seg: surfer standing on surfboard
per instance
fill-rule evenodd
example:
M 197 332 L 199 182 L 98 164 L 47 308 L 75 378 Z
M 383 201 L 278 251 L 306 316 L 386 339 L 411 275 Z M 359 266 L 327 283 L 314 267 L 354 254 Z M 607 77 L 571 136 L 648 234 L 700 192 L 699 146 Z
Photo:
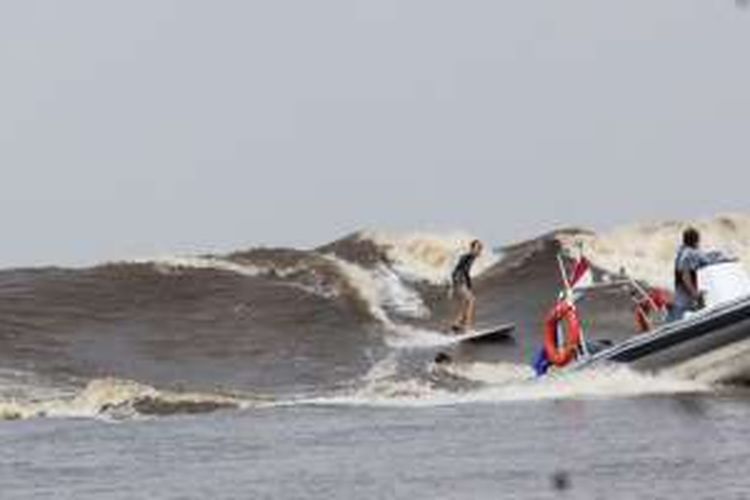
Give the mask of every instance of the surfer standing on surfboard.
M 470 245 L 469 252 L 463 255 L 451 274 L 453 297 L 457 299 L 459 303 L 459 309 L 456 317 L 450 329 L 456 333 L 463 333 L 473 328 L 475 318 L 476 300 L 472 288 L 472 284 L 470 272 L 471 268 L 477 257 L 481 254 L 483 247 L 482 243 L 478 240 L 473 240 Z

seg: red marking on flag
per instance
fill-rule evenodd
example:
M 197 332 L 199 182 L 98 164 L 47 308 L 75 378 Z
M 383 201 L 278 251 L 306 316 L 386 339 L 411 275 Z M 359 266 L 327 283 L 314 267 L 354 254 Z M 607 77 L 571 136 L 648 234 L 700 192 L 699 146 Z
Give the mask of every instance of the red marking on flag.
M 571 287 L 574 288 L 580 284 L 584 286 L 590 285 L 591 277 L 591 269 L 589 261 L 585 257 L 581 257 L 576 263 L 572 276 L 571 283 Z

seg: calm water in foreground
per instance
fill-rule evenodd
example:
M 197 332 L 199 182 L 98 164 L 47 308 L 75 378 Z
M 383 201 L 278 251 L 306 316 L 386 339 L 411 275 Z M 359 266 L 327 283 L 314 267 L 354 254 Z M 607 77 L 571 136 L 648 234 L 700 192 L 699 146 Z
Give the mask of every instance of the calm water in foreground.
M 204 415 L 112 423 L 100 421 L 43 419 L 0 423 L 2 499 L 228 499 L 263 498 L 380 499 L 587 498 L 618 499 L 641 498 L 740 499 L 750 497 L 750 439 L 750 399 L 746 396 L 691 395 L 685 396 L 548 401 L 413 408 L 381 408 L 349 406 L 291 406 Z

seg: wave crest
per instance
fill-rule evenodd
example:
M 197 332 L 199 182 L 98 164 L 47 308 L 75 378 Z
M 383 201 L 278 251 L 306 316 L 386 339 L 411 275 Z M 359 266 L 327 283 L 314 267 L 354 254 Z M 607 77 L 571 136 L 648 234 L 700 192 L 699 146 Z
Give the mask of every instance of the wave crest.
M 696 227 L 702 233 L 702 246 L 706 248 L 719 249 L 740 259 L 750 271 L 750 216 L 735 214 L 718 216 L 714 218 L 682 222 L 671 221 L 630 225 L 602 234 L 579 232 L 575 234 L 559 234 L 557 238 L 568 253 L 574 255 L 581 249 L 594 265 L 616 275 L 623 268 L 634 278 L 645 281 L 652 285 L 669 288 L 673 286 L 673 264 L 676 252 L 681 240 L 681 232 L 689 225 Z
M 401 234 L 375 231 L 362 232 L 360 238 L 373 241 L 377 245 L 381 247 L 397 273 L 404 278 L 411 281 L 422 281 L 435 285 L 442 285 L 447 283 L 453 268 L 461 254 L 467 251 L 469 245 L 476 237 L 463 233 L 455 233 L 442 235 L 418 232 Z M 472 270 L 474 274 L 479 275 L 496 264 L 501 258 L 488 247 L 476 261 Z
M 205 393 L 184 393 L 158 390 L 151 386 L 132 381 L 113 378 L 103 378 L 90 381 L 83 390 L 71 397 L 62 397 L 45 400 L 12 400 L 0 402 L 0 419 L 10 420 L 45 417 L 62 418 L 95 418 L 116 419 L 133 418 L 139 416 L 205 413 L 225 409 L 237 409 L 249 406 L 250 401 L 239 397 Z

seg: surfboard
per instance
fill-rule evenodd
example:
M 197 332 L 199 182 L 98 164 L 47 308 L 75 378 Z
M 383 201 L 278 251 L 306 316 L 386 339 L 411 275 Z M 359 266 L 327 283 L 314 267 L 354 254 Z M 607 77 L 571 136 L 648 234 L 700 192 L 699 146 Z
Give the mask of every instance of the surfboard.
M 456 343 L 465 342 L 473 342 L 477 343 L 482 342 L 499 342 L 513 340 L 513 336 L 511 334 L 516 326 L 513 322 L 489 327 L 483 327 L 479 329 L 460 334 L 449 334 Z

